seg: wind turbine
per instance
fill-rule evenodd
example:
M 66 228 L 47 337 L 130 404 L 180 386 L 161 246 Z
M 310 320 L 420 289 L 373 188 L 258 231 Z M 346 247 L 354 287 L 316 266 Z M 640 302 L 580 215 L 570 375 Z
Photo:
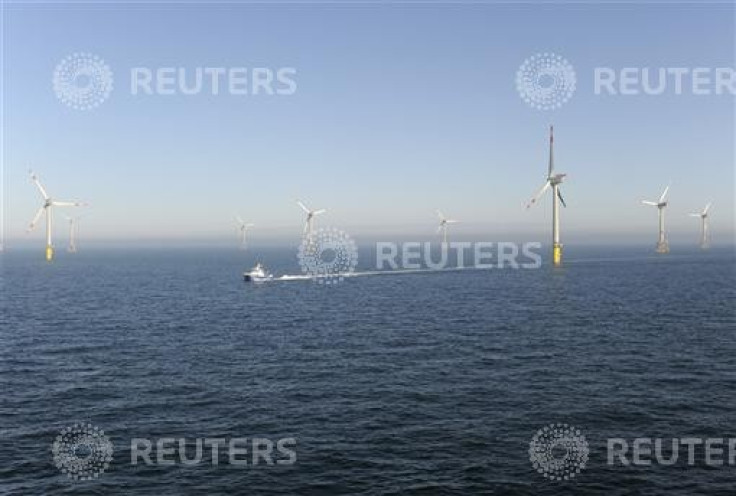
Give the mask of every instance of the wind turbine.
M 566 206 L 565 202 L 560 191 L 560 185 L 567 174 L 554 174 L 554 167 L 553 142 L 553 126 L 550 126 L 548 175 L 544 184 L 526 206 L 527 209 L 536 203 L 545 193 L 548 189 L 552 189 L 553 220 L 552 231 L 552 236 L 553 240 L 552 247 L 552 257 L 553 265 L 560 266 L 562 258 L 562 249 L 563 245 L 560 242 L 559 204 Z
M 305 223 L 303 233 L 304 238 L 308 239 L 312 239 L 313 225 L 313 220 L 315 216 L 325 213 L 327 209 L 310 210 L 305 204 L 298 200 L 297 199 L 297 203 L 306 214 L 307 214 Z
M 82 206 L 85 204 L 77 201 L 60 201 L 54 200 L 49 196 L 44 188 L 41 184 L 37 175 L 29 170 L 31 180 L 37 187 L 42 196 L 44 202 L 35 215 L 29 226 L 28 231 L 32 231 L 43 213 L 46 217 L 46 261 L 52 261 L 54 252 L 51 238 L 52 232 L 53 207 Z
M 644 205 L 656 206 L 658 209 L 659 225 L 659 230 L 658 239 L 656 247 L 656 253 L 669 253 L 669 248 L 664 225 L 664 210 L 669 203 L 665 200 L 670 186 L 668 185 L 664 190 L 658 201 L 651 201 L 641 200 Z
M 440 220 L 439 227 L 438 225 L 437 233 L 442 233 L 443 237 L 443 243 L 447 245 L 447 224 L 455 224 L 459 222 L 459 221 L 451 219 L 447 219 L 438 209 L 437 214 Z
M 244 222 L 242 218 L 238 215 L 235 215 L 235 219 L 238 225 L 238 229 L 240 234 L 240 249 L 245 250 L 247 246 L 246 239 L 247 231 L 251 228 L 255 226 L 254 224 Z
M 694 213 L 688 214 L 692 217 L 699 217 L 701 220 L 701 236 L 700 245 L 701 249 L 706 249 L 710 247 L 710 235 L 708 225 L 709 210 L 711 206 L 709 202 L 701 213 Z
M 69 223 L 69 244 L 67 250 L 70 253 L 77 253 L 76 240 L 78 229 L 78 222 L 81 216 L 71 217 L 65 214 L 63 214 Z

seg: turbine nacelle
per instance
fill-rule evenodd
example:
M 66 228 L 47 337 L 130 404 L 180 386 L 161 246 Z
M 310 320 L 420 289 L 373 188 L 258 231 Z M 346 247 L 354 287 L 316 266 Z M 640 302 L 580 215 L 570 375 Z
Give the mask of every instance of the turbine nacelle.
M 561 174 L 556 174 L 549 177 L 548 180 L 552 185 L 557 185 L 562 183 L 564 179 L 567 175 L 566 173 L 559 173 Z
M 457 220 L 452 219 L 448 219 L 438 210 L 437 209 L 437 214 L 440 220 L 440 227 L 446 226 L 448 224 L 454 224 L 460 222 Z
M 528 209 L 532 206 L 537 203 L 537 201 L 543 197 L 547 190 L 553 187 L 557 187 L 562 183 L 564 178 L 568 174 L 557 174 L 553 176 L 550 176 L 544 184 L 538 191 L 532 199 L 527 203 L 525 208 Z M 557 196 L 561 204 L 566 207 L 566 204 L 562 196 L 560 189 L 558 187 L 557 191 Z
M 251 228 L 255 226 L 255 224 L 251 223 L 246 223 L 240 216 L 236 215 L 235 218 L 236 222 L 238 225 L 240 231 L 246 231 Z
M 657 201 L 652 201 L 642 200 L 642 204 L 651 206 L 655 206 L 661 209 L 666 208 L 669 202 L 665 200 L 669 190 L 670 185 L 668 185 L 663 192 Z
M 709 215 L 709 210 L 712 204 L 710 203 L 708 204 L 707 204 L 703 211 L 699 213 L 693 213 L 689 214 L 690 216 L 695 217 L 699 217 L 703 219 L 706 219 Z

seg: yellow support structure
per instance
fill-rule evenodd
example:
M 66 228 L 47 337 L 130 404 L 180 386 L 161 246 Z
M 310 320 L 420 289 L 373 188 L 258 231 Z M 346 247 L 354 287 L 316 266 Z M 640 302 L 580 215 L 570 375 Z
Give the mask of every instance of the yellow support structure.
M 556 242 L 553 246 L 553 265 L 555 266 L 559 266 L 561 265 L 562 257 L 562 245 Z
M 51 261 L 53 259 L 53 255 L 54 251 L 52 246 L 50 245 L 49 244 L 46 248 L 46 259 L 47 261 Z

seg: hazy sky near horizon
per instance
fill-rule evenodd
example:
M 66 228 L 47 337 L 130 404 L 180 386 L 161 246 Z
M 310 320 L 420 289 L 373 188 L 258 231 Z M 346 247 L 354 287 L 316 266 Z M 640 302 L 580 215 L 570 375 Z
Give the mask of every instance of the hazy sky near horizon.
M 664 95 L 594 95 L 593 68 L 734 67 L 734 4 L 385 5 L 351 4 L 120 4 L 5 4 L 3 29 L 4 155 L 4 226 L 6 241 L 43 238 L 43 223 L 29 236 L 23 232 L 42 201 L 26 172 L 33 167 L 53 197 L 88 201 L 83 230 L 88 239 L 198 239 L 235 237 L 235 212 L 257 225 L 253 238 L 298 237 L 304 218 L 294 199 L 329 210 L 318 223 L 378 237 L 435 233 L 437 208 L 463 222 L 454 227 L 458 237 L 497 239 L 516 235 L 545 240 L 549 237 L 551 199 L 526 212 L 523 206 L 546 176 L 549 123 L 555 123 L 556 169 L 569 175 L 564 185 L 563 240 L 615 237 L 654 243 L 657 209 L 640 205 L 642 199 L 654 200 L 671 181 L 667 225 L 685 239 L 697 238 L 698 220 L 687 216 L 711 201 L 714 240 L 734 239 L 734 95 L 675 94 L 671 79 Z M 131 95 L 132 67 L 182 67 L 191 75 L 197 67 L 295 68 L 297 89 L 293 95 L 212 95 L 206 85 L 199 95 Z M 528 56 L 549 51 L 565 57 L 576 68 L 577 88 L 571 99 L 557 110 L 542 111 L 531 108 L 517 95 L 515 73 Z M 58 100 L 51 85 L 54 68 L 66 55 L 86 51 L 102 57 L 113 72 L 114 87 L 108 99 L 92 110 L 72 109 Z M 59 215 L 55 229 L 57 245 L 67 236 Z

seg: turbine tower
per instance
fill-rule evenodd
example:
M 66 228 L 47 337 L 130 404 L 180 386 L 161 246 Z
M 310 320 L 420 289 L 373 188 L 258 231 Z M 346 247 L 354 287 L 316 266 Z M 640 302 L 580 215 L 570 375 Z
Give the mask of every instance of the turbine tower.
M 255 226 L 254 224 L 244 222 L 242 218 L 238 215 L 235 215 L 235 219 L 238 226 L 240 237 L 240 249 L 245 251 L 247 247 L 247 243 L 246 239 L 247 235 L 247 231 L 251 228 Z
M 451 219 L 447 219 L 438 209 L 437 214 L 440 220 L 439 227 L 438 225 L 437 233 L 442 233 L 443 240 L 443 244 L 447 244 L 447 224 L 455 224 L 459 222 L 459 221 Z
M 60 201 L 54 200 L 49 196 L 44 188 L 41 184 L 37 175 L 30 170 L 31 180 L 37 187 L 44 201 L 44 202 L 35 215 L 28 228 L 29 232 L 33 230 L 41 216 L 45 213 L 46 219 L 46 261 L 52 261 L 54 252 L 52 241 L 52 231 L 53 207 L 82 206 L 85 204 L 77 201 Z
M 646 205 L 655 206 L 658 208 L 659 225 L 659 230 L 658 239 L 656 247 L 656 253 L 669 253 L 669 248 L 666 236 L 664 222 L 664 210 L 667 206 L 666 196 L 670 187 L 668 184 L 657 202 L 643 200 L 642 203 Z
M 310 210 L 305 204 L 298 200 L 297 199 L 297 203 L 306 214 L 307 214 L 303 232 L 303 237 L 306 239 L 312 239 L 314 217 L 321 214 L 325 213 L 327 209 Z
M 553 223 L 552 221 L 552 261 L 554 266 L 560 266 L 562 261 L 562 249 L 563 245 L 560 242 L 559 204 L 566 206 L 565 202 L 560 191 L 560 185 L 567 174 L 554 174 L 554 167 L 553 140 L 553 126 L 550 126 L 549 151 L 548 175 L 544 184 L 526 206 L 527 209 L 536 203 L 545 193 L 548 189 L 552 188 Z
M 709 210 L 711 206 L 710 202 L 704 209 L 701 213 L 694 213 L 688 214 L 692 217 L 699 217 L 701 220 L 701 236 L 700 245 L 701 249 L 708 249 L 710 246 L 710 234 L 708 224 Z

